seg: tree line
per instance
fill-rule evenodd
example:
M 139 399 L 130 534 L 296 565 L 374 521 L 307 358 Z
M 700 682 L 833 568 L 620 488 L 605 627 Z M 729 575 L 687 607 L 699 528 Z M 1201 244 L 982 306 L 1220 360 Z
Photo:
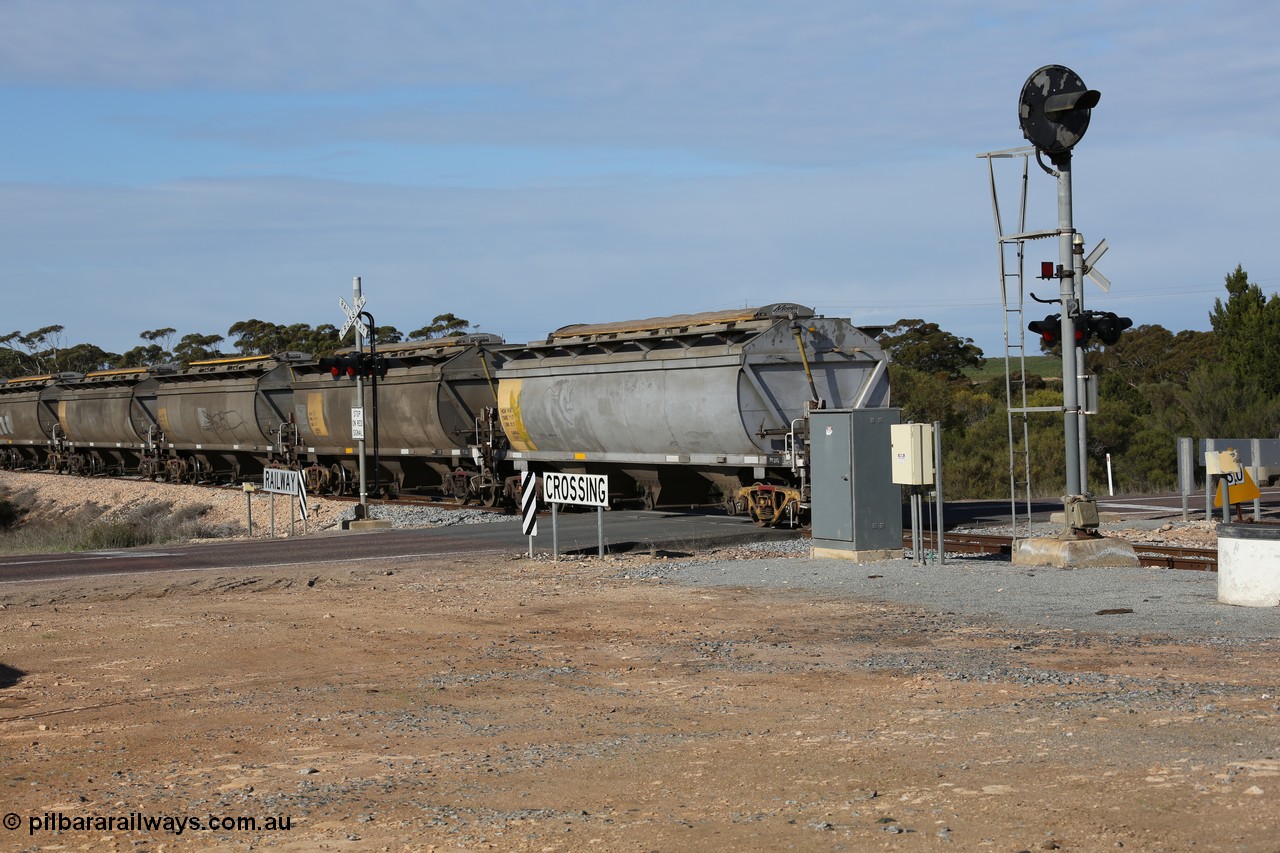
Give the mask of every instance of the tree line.
M 1099 378 L 1100 411 L 1087 420 L 1089 483 L 1094 492 L 1106 487 L 1106 456 L 1110 454 L 1118 492 L 1166 491 L 1176 487 L 1176 438 L 1273 438 L 1280 429 L 1280 295 L 1266 296 L 1240 266 L 1225 277 L 1225 297 L 1215 299 L 1209 318 L 1212 331 L 1170 331 L 1158 325 L 1136 325 L 1108 348 L 1094 342 L 1085 350 L 1086 370 Z M 945 490 L 950 499 L 1009 497 L 1008 405 L 1004 371 L 982 371 L 988 357 L 972 342 L 921 319 L 901 319 L 878 336 L 893 360 L 889 367 L 893 405 L 902 408 L 902 421 L 942 423 Z M 193 333 L 179 337 L 172 327 L 141 332 L 142 344 L 122 354 L 109 353 L 91 344 L 63 345 L 61 325 L 0 337 L 0 377 L 191 362 L 231 355 L 263 355 L 292 350 L 327 355 L 342 347 L 335 326 L 282 325 L 254 319 L 233 323 L 226 337 Z M 1062 414 L 1030 415 L 1028 454 L 1033 494 L 1046 497 L 1060 495 L 1065 482 Z M 1057 346 L 1045 351 L 1047 366 L 1027 374 L 1028 407 L 1063 405 Z M 376 340 L 384 344 L 462 334 L 475 330 L 471 322 L 443 313 L 426 325 L 405 335 L 391 325 L 377 328 Z M 1021 420 L 1014 434 L 1021 440 Z
M 1104 347 L 1094 341 L 1085 349 L 1086 371 L 1099 377 L 1099 412 L 1087 418 L 1089 485 L 1094 493 L 1106 489 L 1108 453 L 1118 493 L 1173 490 L 1177 484 L 1176 438 L 1270 438 L 1280 433 L 1280 295 L 1266 296 L 1239 265 L 1225 277 L 1225 297 L 1216 298 L 1209 316 L 1211 331 L 1170 331 L 1159 325 L 1138 325 L 1123 333 L 1116 345 Z M 944 431 L 943 470 L 946 496 L 957 498 L 1009 497 L 1009 418 L 1004 370 L 986 372 L 974 378 L 986 360 L 970 339 L 960 338 L 921 320 L 902 320 L 879 338 L 894 360 L 889 366 L 893 403 L 903 409 L 903 421 L 940 422 Z M 1015 416 L 1016 448 L 1030 454 L 1032 494 L 1041 497 L 1059 496 L 1065 487 L 1063 417 L 1059 412 L 1029 415 L 1029 445 L 1021 446 L 1021 416 Z M 1044 351 L 1049 366 L 1027 374 L 1027 407 L 1062 406 L 1060 355 L 1058 346 Z
M 305 352 L 318 356 L 329 355 L 344 346 L 335 325 L 280 324 L 254 319 L 235 322 L 225 336 L 189 333 L 179 337 L 176 329 L 170 327 L 142 331 L 139 336 L 143 343 L 123 353 L 110 352 L 90 343 L 65 345 L 63 325 L 50 325 L 25 333 L 18 331 L 0 337 L 0 376 L 9 378 L 65 372 L 87 373 L 91 371 L 173 364 L 185 367 L 195 362 L 225 357 L 266 355 L 289 351 Z M 407 333 L 389 325 L 379 326 L 374 332 L 374 339 L 379 345 L 463 335 L 476 330 L 472 323 L 451 313 L 436 315 L 430 323 Z

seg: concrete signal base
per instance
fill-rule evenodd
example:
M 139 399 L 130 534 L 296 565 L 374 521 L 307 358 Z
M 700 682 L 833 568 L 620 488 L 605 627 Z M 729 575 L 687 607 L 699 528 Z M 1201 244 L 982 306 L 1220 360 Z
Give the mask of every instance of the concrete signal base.
M 1130 542 L 1111 537 L 1088 536 L 1079 538 L 1059 538 L 1045 537 L 1019 540 L 1012 556 L 1012 564 L 1022 566 L 1042 566 L 1062 568 L 1136 567 L 1140 564 Z
M 811 558 L 818 559 L 841 559 L 859 563 L 869 563 L 902 558 L 905 552 L 901 549 L 876 549 L 850 550 L 838 548 L 811 546 Z
M 378 519 L 366 518 L 343 522 L 343 528 L 357 532 L 362 532 L 379 529 L 387 529 L 393 526 L 391 521 L 386 519 Z

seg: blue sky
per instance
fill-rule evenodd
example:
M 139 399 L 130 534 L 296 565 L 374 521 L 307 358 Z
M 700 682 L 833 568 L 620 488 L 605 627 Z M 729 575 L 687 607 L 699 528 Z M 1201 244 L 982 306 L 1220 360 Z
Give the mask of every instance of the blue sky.
M 895 8 L 861 2 L 606 2 L 405 0 L 181 3 L 134 0 L 0 0 L 0 109 L 0 251 L 5 293 L 0 334 L 61 323 L 65 345 L 88 341 L 119 352 L 139 344 L 138 332 L 161 327 L 223 336 L 238 319 L 337 324 L 358 274 L 377 322 L 409 331 L 448 311 L 518 343 L 567 325 L 794 301 L 871 326 L 918 316 L 977 342 L 990 357 L 1003 352 L 1003 317 L 985 152 L 1024 146 L 1015 111 L 1023 82 L 1042 64 L 1067 64 L 1103 96 L 1074 158 L 1075 224 L 1090 247 L 1105 236 L 1111 248 L 1098 267 L 1114 282 L 1110 295 L 1088 284 L 1087 306 L 1174 329 L 1203 329 L 1226 274 L 1240 263 L 1267 293 L 1279 291 L 1280 156 L 1280 7 L 1249 2 L 957 3 L 929 0 Z M 1028 228 L 1056 226 L 1056 183 L 1032 164 Z M 1006 223 L 1016 216 L 1017 161 L 1002 161 L 996 173 Z M 1057 259 L 1056 243 L 1029 246 L 1028 263 Z M 1049 297 L 1057 288 L 1029 278 L 1029 290 Z

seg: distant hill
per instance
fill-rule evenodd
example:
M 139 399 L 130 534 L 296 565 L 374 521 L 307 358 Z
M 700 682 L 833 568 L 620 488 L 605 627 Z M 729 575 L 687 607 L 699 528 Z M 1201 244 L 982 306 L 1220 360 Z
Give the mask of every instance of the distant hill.
M 1062 367 L 1060 358 L 1046 355 L 1038 355 L 1025 357 L 1027 372 L 1048 379 L 1061 378 Z M 966 376 L 974 380 L 982 380 L 1002 376 L 1005 369 L 1005 363 L 1003 357 L 988 357 L 983 368 L 964 371 Z M 1015 371 L 1018 369 L 1016 360 L 1011 360 L 1011 369 Z

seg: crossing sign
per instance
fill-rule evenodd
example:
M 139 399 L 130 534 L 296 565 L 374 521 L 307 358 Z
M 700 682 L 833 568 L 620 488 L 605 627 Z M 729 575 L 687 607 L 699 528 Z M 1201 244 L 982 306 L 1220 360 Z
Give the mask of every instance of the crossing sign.
M 1107 240 L 1103 238 L 1084 260 L 1084 269 L 1086 276 L 1090 278 L 1105 292 L 1110 292 L 1111 282 L 1100 272 L 1096 270 L 1095 266 L 1098 260 L 1104 255 L 1108 248 Z
M 1227 502 L 1232 505 L 1257 499 L 1260 495 L 1260 489 L 1247 470 L 1240 462 L 1238 453 L 1232 448 L 1222 452 L 1210 451 L 1206 453 L 1207 473 L 1219 475 L 1227 487 Z M 1215 495 L 1214 507 L 1222 507 L 1222 494 L 1219 490 Z
M 291 469 L 268 467 L 263 470 L 263 491 L 270 493 L 290 495 L 298 498 L 301 517 L 305 522 L 309 516 L 304 478 L 301 471 Z
M 363 294 L 356 299 L 353 307 L 349 307 L 344 299 L 340 297 L 339 302 L 346 319 L 339 331 L 339 340 L 343 339 L 351 328 L 356 328 L 359 336 L 366 339 L 370 339 L 370 331 L 367 324 L 359 318 L 366 301 Z

